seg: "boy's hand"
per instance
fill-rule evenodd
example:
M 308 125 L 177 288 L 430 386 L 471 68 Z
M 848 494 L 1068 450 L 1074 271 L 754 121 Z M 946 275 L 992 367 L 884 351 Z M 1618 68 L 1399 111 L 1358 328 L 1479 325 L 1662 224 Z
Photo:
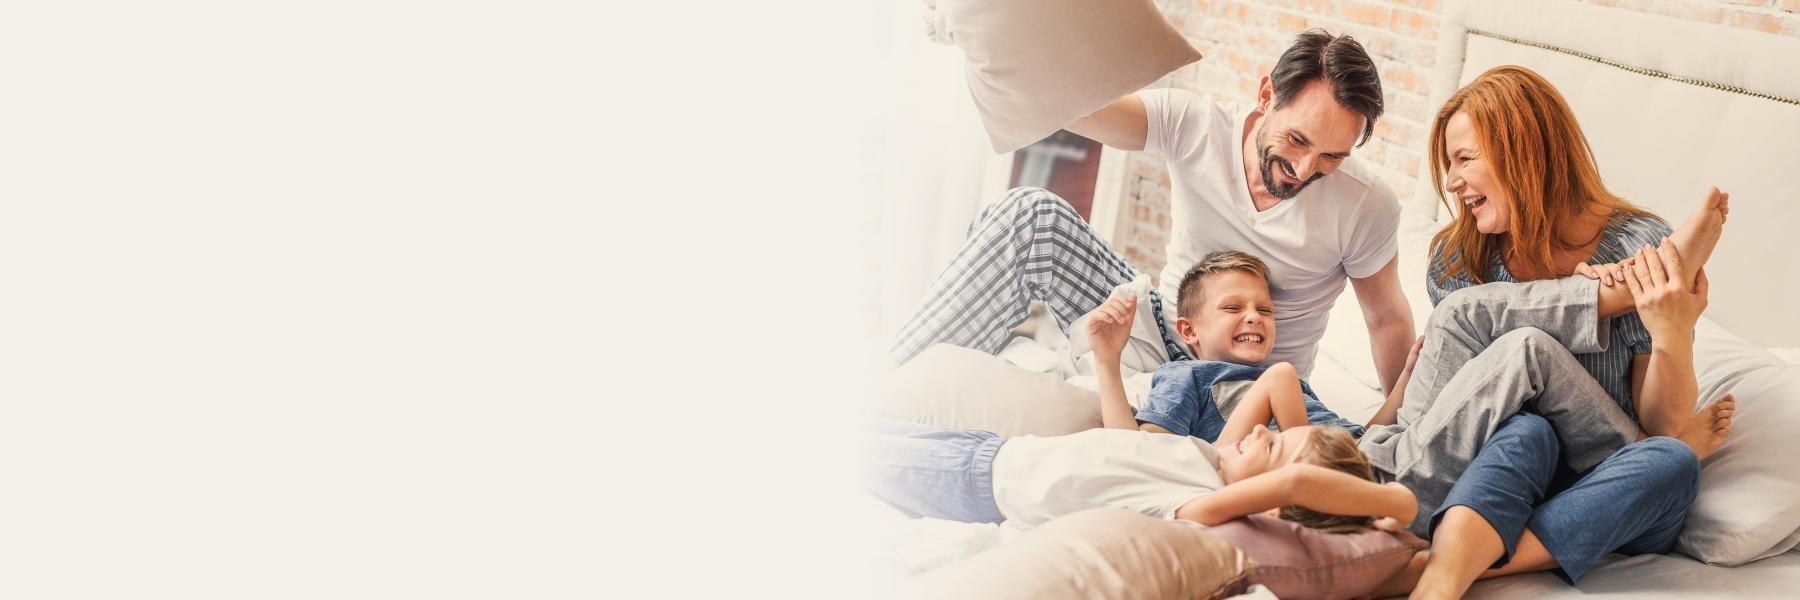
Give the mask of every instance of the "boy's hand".
M 1117 362 L 1122 352 L 1123 347 L 1130 334 L 1135 317 L 1136 295 L 1115 296 L 1091 312 L 1085 328 L 1097 360 Z

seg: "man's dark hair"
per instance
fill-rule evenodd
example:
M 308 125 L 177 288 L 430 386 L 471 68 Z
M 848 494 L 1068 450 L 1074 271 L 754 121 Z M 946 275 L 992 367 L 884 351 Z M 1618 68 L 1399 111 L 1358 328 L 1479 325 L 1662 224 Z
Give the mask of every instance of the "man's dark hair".
M 1374 63 L 1361 45 L 1349 35 L 1333 35 L 1321 29 L 1311 29 L 1299 35 L 1292 46 L 1279 57 L 1270 75 L 1273 91 L 1273 109 L 1284 107 L 1303 88 L 1314 81 L 1324 79 L 1329 82 L 1335 100 L 1343 107 L 1366 118 L 1365 127 L 1357 146 L 1362 145 L 1372 134 L 1375 122 L 1385 109 L 1380 81 Z

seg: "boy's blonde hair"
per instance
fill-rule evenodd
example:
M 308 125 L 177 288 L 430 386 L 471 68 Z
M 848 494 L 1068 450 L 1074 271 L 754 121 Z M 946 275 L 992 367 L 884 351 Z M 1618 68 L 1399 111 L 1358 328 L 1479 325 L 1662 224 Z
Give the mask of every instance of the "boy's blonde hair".
M 1359 449 L 1355 438 L 1347 431 L 1338 427 L 1315 426 L 1309 435 L 1307 445 L 1298 451 L 1294 462 L 1315 465 L 1342 472 L 1370 481 L 1376 481 L 1374 471 L 1367 458 Z M 1281 518 L 1309 528 L 1332 533 L 1352 533 L 1365 530 L 1372 522 L 1372 518 L 1367 516 L 1349 516 L 1324 513 L 1296 505 L 1288 505 L 1280 509 Z
M 1207 276 L 1217 273 L 1229 271 L 1242 271 L 1260 276 L 1266 284 L 1269 278 L 1269 271 L 1266 263 L 1254 256 L 1241 251 L 1216 251 L 1206 255 L 1183 275 L 1177 294 L 1177 304 L 1180 316 L 1195 318 L 1199 312 L 1203 298 L 1203 281 Z

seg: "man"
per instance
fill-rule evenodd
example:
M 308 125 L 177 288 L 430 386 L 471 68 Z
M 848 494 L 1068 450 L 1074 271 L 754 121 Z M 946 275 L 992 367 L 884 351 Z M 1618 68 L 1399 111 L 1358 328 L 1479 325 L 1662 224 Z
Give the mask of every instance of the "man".
M 1413 340 L 1413 322 L 1398 279 L 1396 234 L 1400 210 L 1396 195 L 1367 167 L 1349 156 L 1368 137 L 1384 105 L 1373 62 L 1355 40 L 1315 30 L 1301 34 L 1261 81 L 1255 105 L 1235 108 L 1178 90 L 1152 90 L 1129 95 L 1070 125 L 1067 129 L 1121 150 L 1160 152 L 1168 161 L 1171 174 L 1173 229 L 1159 291 L 1148 293 L 1155 338 L 1162 360 L 1188 360 L 1192 356 L 1173 329 L 1175 288 L 1186 270 L 1211 251 L 1245 251 L 1268 262 L 1279 339 L 1267 362 L 1290 362 L 1308 376 L 1333 303 L 1348 277 L 1362 307 L 1384 393 L 1392 389 Z M 991 352 L 1000 351 L 1010 329 L 1024 320 L 1031 299 L 1042 301 L 1064 327 L 1106 300 L 1113 289 L 1139 276 L 1135 268 L 1095 234 L 1061 198 L 1041 189 L 1012 189 L 1005 201 L 985 208 L 970 229 L 967 243 L 932 286 L 922 307 L 898 334 L 892 352 L 902 363 L 934 343 L 945 342 Z

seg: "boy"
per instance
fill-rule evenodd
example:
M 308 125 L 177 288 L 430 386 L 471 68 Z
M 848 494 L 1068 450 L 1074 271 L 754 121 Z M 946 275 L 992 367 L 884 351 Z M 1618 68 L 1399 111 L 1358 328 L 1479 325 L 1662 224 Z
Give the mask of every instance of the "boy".
M 1084 330 L 1094 351 L 1095 372 L 1099 381 L 1104 427 L 1194 436 L 1211 442 L 1219 439 L 1228 417 L 1246 409 L 1260 412 L 1285 429 L 1308 424 L 1341 428 L 1360 437 L 1364 428 L 1342 418 L 1323 405 L 1291 364 L 1283 362 L 1264 368 L 1258 366 L 1269 354 L 1275 343 L 1274 305 L 1267 282 L 1268 268 L 1259 258 L 1235 250 L 1209 253 L 1187 272 L 1178 286 L 1176 332 L 1198 360 L 1170 362 L 1157 369 L 1143 409 L 1134 412 L 1126 400 L 1120 362 L 1135 317 L 1136 295 L 1114 296 L 1087 316 Z M 1392 413 L 1400 395 L 1396 392 L 1378 415 Z M 1408 375 L 1404 370 L 1395 389 L 1404 390 Z

